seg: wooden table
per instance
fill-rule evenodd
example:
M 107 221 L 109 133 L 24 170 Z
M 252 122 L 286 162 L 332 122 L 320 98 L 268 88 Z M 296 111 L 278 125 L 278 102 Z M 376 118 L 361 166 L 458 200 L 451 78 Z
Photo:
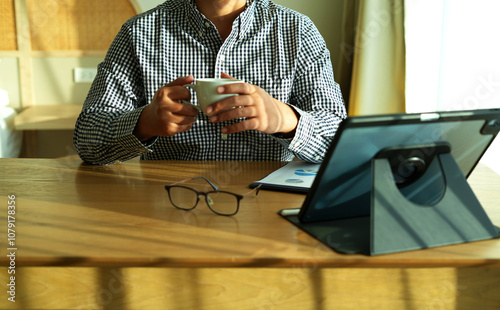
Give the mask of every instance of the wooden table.
M 277 215 L 278 209 L 300 207 L 306 196 L 297 194 L 261 191 L 258 196 L 248 196 L 243 199 L 240 212 L 232 217 L 216 216 L 203 203 L 190 212 L 175 209 L 169 204 L 164 185 L 190 177 L 204 175 L 224 189 L 240 193 L 248 192 L 248 184 L 263 177 L 283 164 L 275 162 L 212 162 L 134 161 L 112 166 L 90 166 L 73 157 L 58 159 L 0 159 L 1 224 L 3 228 L 0 279 L 2 284 L 0 308 L 17 309 L 500 309 L 500 239 L 379 256 L 345 255 L 336 253 Z M 475 192 L 495 224 L 500 225 L 500 177 L 481 164 L 469 179 Z M 9 264 L 7 237 L 8 195 L 15 195 L 15 281 L 16 303 L 8 302 Z

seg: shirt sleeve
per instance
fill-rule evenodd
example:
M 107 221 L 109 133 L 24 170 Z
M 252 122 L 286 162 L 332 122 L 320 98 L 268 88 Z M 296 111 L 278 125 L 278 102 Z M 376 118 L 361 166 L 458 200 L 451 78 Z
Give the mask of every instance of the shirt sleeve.
M 145 105 L 144 92 L 140 85 L 143 85 L 139 66 L 136 57 L 133 52 L 133 47 L 129 29 L 125 24 L 117 35 L 109 49 L 104 61 L 98 67 L 98 72 L 87 97 L 75 126 L 74 139 L 74 145 L 77 152 L 84 161 L 94 164 L 109 164 L 127 160 L 151 151 L 149 147 L 153 142 L 143 144 L 133 135 L 133 131 L 140 115 Z
M 322 37 L 317 29 L 310 20 L 306 19 L 300 34 L 300 43 L 296 65 L 297 69 L 293 84 L 290 104 L 300 116 L 294 139 L 276 139 L 299 159 L 319 164 L 323 159 L 334 136 L 341 122 L 346 118 L 347 114 L 339 84 L 335 82 L 330 54 Z

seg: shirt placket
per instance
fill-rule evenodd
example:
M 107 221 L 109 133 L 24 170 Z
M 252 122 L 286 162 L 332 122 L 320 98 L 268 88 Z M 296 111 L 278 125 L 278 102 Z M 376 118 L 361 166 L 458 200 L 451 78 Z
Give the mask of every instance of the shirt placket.
M 206 19 L 203 23 L 204 27 L 199 29 L 198 36 L 198 40 L 212 51 L 215 58 L 213 62 L 214 67 L 212 68 L 213 78 L 220 78 L 222 72 L 226 72 L 225 70 L 227 66 L 228 56 L 231 50 L 234 45 L 231 38 L 232 34 L 227 38 L 225 42 L 222 42 L 221 38 L 213 24 Z M 228 136 L 223 135 L 220 131 L 227 123 L 219 123 L 212 125 L 216 127 L 217 137 L 216 135 L 215 149 L 217 150 L 214 155 L 216 160 L 226 160 L 226 151 L 234 141 Z
M 238 61 L 230 59 L 231 52 L 235 47 L 236 44 L 239 37 L 239 33 L 241 29 L 241 21 L 239 16 L 233 23 L 233 27 L 230 34 L 223 43 L 220 48 L 217 54 L 215 69 L 215 77 L 219 78 L 223 72 L 228 73 L 228 62 L 233 61 Z
M 212 63 L 214 67 L 212 67 L 210 75 L 205 77 L 209 77 L 213 74 L 213 78 L 219 78 L 221 73 L 217 70 L 221 61 L 219 58 L 219 53 L 223 44 L 223 43 L 216 29 L 212 24 L 212 23 L 206 20 L 202 23 L 204 27 L 199 29 L 198 36 L 198 40 L 205 46 L 212 51 L 214 59 Z M 222 62 L 226 59 L 223 56 L 224 60 Z
M 215 65 L 215 78 L 220 78 L 223 72 L 229 74 L 231 69 L 231 63 L 239 60 L 235 59 L 230 59 L 231 55 L 236 55 L 233 52 L 236 47 L 238 36 L 239 38 L 240 24 L 240 19 L 238 18 L 233 24 L 233 28 L 231 33 L 226 39 L 221 46 L 217 54 Z M 236 134 L 224 136 L 220 135 L 220 139 L 217 139 L 218 149 L 222 150 L 229 149 L 234 149 L 238 147 L 239 134 Z M 219 130 L 230 123 L 235 123 L 232 121 L 218 124 L 219 126 Z M 225 153 L 217 153 L 218 160 L 224 160 Z

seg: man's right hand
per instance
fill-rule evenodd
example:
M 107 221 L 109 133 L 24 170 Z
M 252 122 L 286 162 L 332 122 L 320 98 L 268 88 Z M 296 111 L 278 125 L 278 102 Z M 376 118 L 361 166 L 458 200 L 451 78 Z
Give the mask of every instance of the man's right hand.
M 140 116 L 133 133 L 140 141 L 145 141 L 155 136 L 173 136 L 178 133 L 188 131 L 196 120 L 196 117 L 199 111 L 193 105 L 180 103 L 183 101 L 188 101 L 192 98 L 190 91 L 182 85 L 191 83 L 195 80 L 193 76 L 181 77 L 171 82 L 157 90 L 151 103 L 144 108 Z

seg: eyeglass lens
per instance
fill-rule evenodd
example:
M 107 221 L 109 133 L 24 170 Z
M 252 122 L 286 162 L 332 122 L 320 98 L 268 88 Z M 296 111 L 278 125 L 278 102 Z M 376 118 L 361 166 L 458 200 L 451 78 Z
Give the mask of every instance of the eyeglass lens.
M 231 215 L 235 214 L 238 210 L 238 200 L 236 196 L 232 194 L 224 192 L 219 191 L 217 192 L 211 192 L 207 194 L 207 200 L 206 198 L 207 203 L 212 210 L 217 213 L 227 215 Z
M 198 197 L 197 193 L 193 190 L 188 188 L 182 187 L 173 186 L 169 188 L 169 194 L 172 204 L 178 208 L 190 210 L 196 207 L 198 201 Z
M 211 192 L 207 193 L 205 200 L 209 207 L 216 213 L 223 215 L 234 215 L 238 210 L 239 201 L 237 197 L 233 194 L 222 191 L 218 191 L 216 192 Z M 169 194 L 172 204 L 178 208 L 183 209 L 190 210 L 196 207 L 198 200 L 203 197 L 198 197 L 198 193 L 191 189 L 179 186 L 173 186 L 169 188 Z

